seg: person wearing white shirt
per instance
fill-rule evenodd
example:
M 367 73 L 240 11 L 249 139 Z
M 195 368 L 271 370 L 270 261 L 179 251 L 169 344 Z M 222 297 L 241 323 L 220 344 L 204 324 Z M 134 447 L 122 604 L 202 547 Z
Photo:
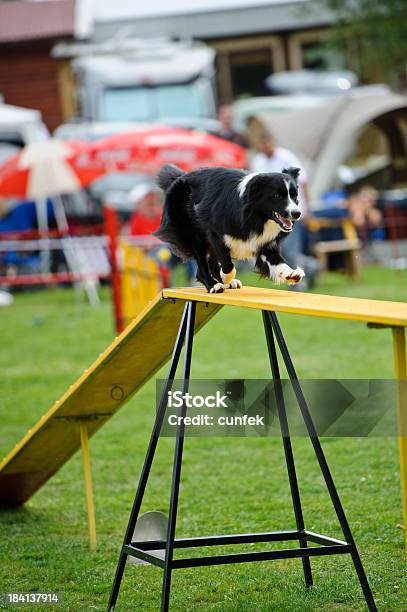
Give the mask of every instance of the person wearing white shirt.
M 301 163 L 294 153 L 287 149 L 280 147 L 276 147 L 271 136 L 266 136 L 259 142 L 259 151 L 252 160 L 250 168 L 252 172 L 281 172 L 283 168 L 294 167 L 300 168 L 301 171 L 298 179 L 299 183 L 299 203 L 302 213 L 302 219 L 308 215 L 309 207 L 309 199 L 308 192 L 307 175 Z
M 309 216 L 309 195 L 307 179 L 307 175 L 301 163 L 294 153 L 287 149 L 275 146 L 272 136 L 266 135 L 260 141 L 258 147 L 259 151 L 252 160 L 250 167 L 251 172 L 281 172 L 283 168 L 294 167 L 300 168 L 301 171 L 298 179 L 299 185 L 298 198 L 300 207 L 302 214 L 301 221 L 296 223 L 294 229 L 285 239 L 282 243 L 282 249 L 283 255 L 291 267 L 298 267 L 300 259 L 304 259 L 311 265 L 307 266 L 302 260 L 302 263 L 306 273 L 306 279 L 312 283 L 319 267 L 315 259 L 310 257 L 306 257 L 302 255 L 303 220 Z

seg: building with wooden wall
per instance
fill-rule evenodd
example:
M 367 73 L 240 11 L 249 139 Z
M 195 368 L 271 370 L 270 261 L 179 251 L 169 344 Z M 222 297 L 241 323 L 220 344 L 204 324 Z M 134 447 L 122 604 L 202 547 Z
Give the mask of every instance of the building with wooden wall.
M 63 103 L 62 99 L 63 83 L 62 73 L 57 61 L 51 57 L 51 50 L 57 41 L 73 39 L 75 23 L 75 0 L 41 0 L 34 2 L 22 1 L 0 1 L 0 93 L 7 103 L 39 110 L 49 129 L 52 130 L 63 121 Z

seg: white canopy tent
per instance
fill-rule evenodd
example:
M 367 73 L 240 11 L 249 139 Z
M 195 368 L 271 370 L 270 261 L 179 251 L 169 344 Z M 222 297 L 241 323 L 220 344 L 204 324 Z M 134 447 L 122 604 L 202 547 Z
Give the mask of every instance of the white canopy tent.
M 23 145 L 32 142 L 49 139 L 49 133 L 42 119 L 41 113 L 36 110 L 24 108 L 6 104 L 0 102 L 0 142 L 9 139 L 19 139 Z
M 294 151 L 302 160 L 309 174 L 310 191 L 313 200 L 318 200 L 324 192 L 330 189 L 335 181 L 337 169 L 353 151 L 358 137 L 369 124 L 390 112 L 398 110 L 407 112 L 407 96 L 396 94 L 385 89 L 360 87 L 340 97 L 327 98 L 325 104 L 303 110 L 263 112 L 255 114 L 250 125 L 253 132 L 258 134 L 260 130 L 271 133 L 278 144 Z

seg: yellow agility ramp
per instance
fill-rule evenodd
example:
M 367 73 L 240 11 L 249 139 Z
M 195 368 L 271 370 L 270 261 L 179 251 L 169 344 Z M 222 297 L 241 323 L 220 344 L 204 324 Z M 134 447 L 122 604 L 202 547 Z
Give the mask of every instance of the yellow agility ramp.
M 406 379 L 405 330 L 407 323 L 407 305 L 403 303 L 329 296 L 268 289 L 246 287 L 239 290 L 229 290 L 221 294 L 208 294 L 205 290 L 196 288 L 178 289 L 165 289 L 157 296 L 79 379 L 68 390 L 36 424 L 0 464 L 0 506 L 18 506 L 25 502 L 77 451 L 82 447 L 91 547 L 96 544 L 88 444 L 88 439 L 143 385 L 158 371 L 171 355 L 185 303 L 189 301 L 197 302 L 195 331 L 199 330 L 222 306 L 235 306 L 260 310 L 359 321 L 374 327 L 391 327 L 393 332 L 396 378 Z M 400 438 L 401 477 L 402 481 L 404 516 L 407 522 L 407 438 Z M 402 411 L 400 398 L 399 419 L 406 419 L 406 410 Z
M 167 360 L 172 351 L 184 305 L 182 301 L 164 299 L 160 293 L 79 379 L 68 390 L 35 425 L 0 464 L 0 506 L 18 506 L 27 501 L 82 445 L 86 453 L 87 438 L 94 434 L 140 387 L 145 384 Z M 197 330 L 206 323 L 221 306 L 201 303 L 197 311 Z

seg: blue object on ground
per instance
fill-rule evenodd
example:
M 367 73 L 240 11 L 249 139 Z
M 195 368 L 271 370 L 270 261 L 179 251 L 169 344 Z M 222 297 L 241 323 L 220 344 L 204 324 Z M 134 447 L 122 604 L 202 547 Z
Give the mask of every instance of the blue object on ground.
M 20 232 L 37 229 L 37 220 L 36 203 L 33 201 L 23 201 L 13 206 L 9 212 L 0 221 L 0 233 L 15 232 Z M 31 253 L 29 254 L 22 252 L 9 251 L 4 253 L 0 253 L 0 262 L 4 265 L 13 265 L 19 267 L 23 266 L 35 269 L 39 266 L 39 256 Z M 49 227 L 55 224 L 55 220 L 53 204 L 51 199 L 47 199 L 47 214 Z
M 37 222 L 36 205 L 34 201 L 24 201 L 13 206 L 6 216 L 0 219 L 0 232 L 13 232 L 24 231 L 37 228 Z M 47 213 L 49 226 L 53 224 L 55 219 L 52 200 L 47 199 Z

